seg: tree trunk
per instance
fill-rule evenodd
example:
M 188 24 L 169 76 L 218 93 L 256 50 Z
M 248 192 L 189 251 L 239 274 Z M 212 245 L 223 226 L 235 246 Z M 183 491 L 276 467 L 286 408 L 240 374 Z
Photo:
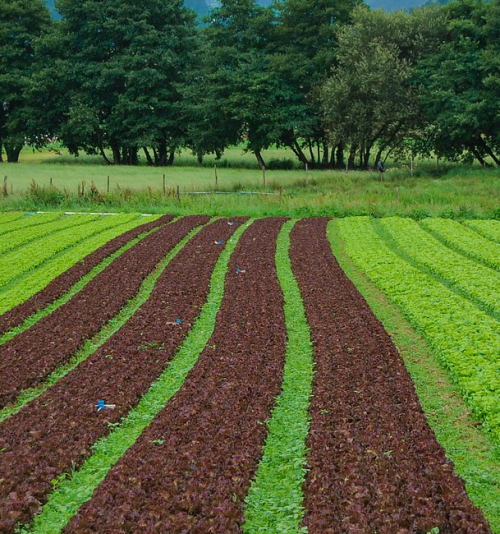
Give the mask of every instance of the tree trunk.
M 255 150 L 254 153 L 256 157 L 258 164 L 261 170 L 265 170 L 266 167 L 265 162 L 260 151 L 261 150 Z
M 154 166 L 154 162 L 147 148 L 147 147 L 144 146 L 143 149 L 144 152 L 147 160 L 148 166 Z
M 475 147 L 471 149 L 471 151 L 476 159 L 479 161 L 482 166 L 486 166 L 486 162 L 483 157 Z
M 307 164 L 309 165 L 309 168 L 311 168 L 311 165 L 301 148 L 297 141 L 295 139 L 290 143 L 286 145 L 292 150 L 299 160 L 304 166 Z
M 172 150 L 170 153 L 166 162 L 166 166 L 170 166 L 169 167 L 173 166 L 174 161 L 175 157 L 175 150 Z
M 337 146 L 335 164 L 336 168 L 342 168 L 342 170 L 345 166 L 344 153 L 344 146 L 342 142 L 340 142 Z M 333 156 L 333 152 L 332 150 L 332 154 Z
M 353 169 L 355 166 L 355 160 L 357 149 L 358 148 L 357 144 L 352 144 L 354 145 L 351 145 L 350 151 L 348 159 L 348 168 Z
M 7 161 L 10 163 L 17 163 L 19 160 L 19 156 L 22 149 L 22 145 L 7 145 L 6 143 L 5 148 L 7 156 Z
M 111 145 L 113 156 L 113 164 L 116 165 L 120 165 L 121 163 L 121 159 L 120 150 L 119 146 L 114 143 L 111 144 Z

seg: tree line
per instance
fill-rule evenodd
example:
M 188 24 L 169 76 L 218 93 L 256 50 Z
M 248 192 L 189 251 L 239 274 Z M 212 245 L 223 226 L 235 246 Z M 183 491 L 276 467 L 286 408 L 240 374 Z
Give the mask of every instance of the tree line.
M 300 162 L 310 168 L 366 168 L 390 155 L 433 155 L 448 159 L 500 165 L 500 0 L 455 0 L 445 5 L 434 4 L 411 12 L 371 10 L 360 0 L 276 0 L 267 8 L 251 0 L 222 0 L 199 25 L 194 11 L 185 7 L 183 0 L 149 0 L 141 3 L 129 0 L 55 0 L 61 19 L 53 20 L 42 0 L 0 0 L 0 156 L 14 163 L 26 141 L 38 148 L 57 138 L 72 153 L 100 154 L 108 164 L 135 165 L 143 157 L 149 165 L 172 165 L 179 149 L 190 149 L 201 161 L 206 154 L 221 156 L 226 147 L 242 142 L 264 168 L 263 150 L 275 145 L 289 147 Z

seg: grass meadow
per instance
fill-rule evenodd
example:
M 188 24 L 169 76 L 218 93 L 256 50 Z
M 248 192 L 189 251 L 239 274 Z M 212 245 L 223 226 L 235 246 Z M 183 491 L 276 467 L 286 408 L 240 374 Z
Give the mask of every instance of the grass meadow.
M 292 153 L 284 148 L 265 151 L 264 157 L 270 168 L 264 172 L 258 167 L 254 156 L 237 147 L 228 149 L 219 161 L 207 156 L 201 165 L 188 151 L 179 154 L 173 167 L 123 166 L 107 166 L 99 156 L 83 156 L 76 158 L 59 149 L 35 151 L 26 146 L 18 164 L 0 164 L 0 210 L 37 210 L 56 209 L 91 211 L 136 211 L 158 213 L 203 213 L 211 215 L 249 215 L 330 216 L 371 215 L 377 217 L 396 215 L 420 218 L 431 216 L 454 218 L 500 218 L 500 170 L 493 168 L 484 169 L 479 166 L 416 160 L 412 171 L 408 161 L 388 162 L 386 174 L 381 175 L 377 171 L 316 170 L 306 171 L 298 165 Z

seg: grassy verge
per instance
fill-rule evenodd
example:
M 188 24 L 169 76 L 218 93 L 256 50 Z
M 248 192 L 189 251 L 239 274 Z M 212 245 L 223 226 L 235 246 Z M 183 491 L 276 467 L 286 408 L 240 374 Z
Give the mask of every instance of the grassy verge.
M 305 477 L 306 450 L 305 443 L 309 428 L 308 407 L 312 390 L 313 360 L 310 334 L 299 289 L 291 268 L 288 252 L 290 244 L 289 235 L 295 221 L 287 221 L 278 237 L 276 257 L 277 272 L 283 292 L 285 302 L 284 309 L 288 338 L 282 390 L 268 424 L 269 433 L 263 451 L 263 456 L 246 500 L 244 532 L 250 534 L 275 532 L 298 533 L 308 532 L 306 528 L 300 526 L 304 514 L 302 488 Z
M 427 419 L 439 442 L 444 448 L 448 457 L 453 461 L 456 472 L 465 480 L 468 493 L 473 502 L 482 509 L 492 529 L 496 534 L 500 534 L 500 452 L 478 428 L 471 418 L 458 389 L 450 380 L 448 374 L 439 364 L 431 349 L 422 337 L 414 331 L 398 307 L 388 301 L 381 291 L 354 265 L 344 249 L 342 241 L 334 222 L 329 225 L 329 237 L 334 254 L 345 272 L 354 283 L 391 336 L 405 362 L 407 368 L 411 376 Z
M 26 526 L 20 531 L 24 534 L 55 534 L 60 532 L 82 504 L 91 498 L 93 492 L 116 462 L 138 438 L 142 432 L 182 385 L 187 375 L 195 364 L 199 355 L 210 338 L 215 327 L 216 318 L 223 296 L 226 271 L 229 259 L 242 233 L 252 221 L 249 221 L 238 229 L 228 242 L 217 263 L 212 276 L 210 291 L 206 302 L 197 321 L 169 366 L 143 397 L 137 407 L 130 412 L 126 419 L 105 438 L 97 442 L 93 447 L 93 455 L 85 462 L 80 470 L 73 472 L 69 478 L 62 477 L 54 484 L 57 489 L 49 496 L 48 502 L 44 507 L 41 514 L 36 517 L 32 526 Z
M 49 375 L 45 381 L 35 387 L 26 390 L 22 392 L 15 403 L 11 404 L 0 410 L 0 423 L 21 410 L 27 404 L 42 394 L 59 380 L 65 376 L 84 361 L 102 345 L 129 320 L 132 315 L 146 302 L 154 288 L 156 281 L 167 266 L 186 244 L 191 239 L 200 231 L 202 227 L 198 227 L 191 232 L 173 248 L 151 273 L 145 279 L 135 297 L 129 301 L 125 307 L 101 329 L 99 333 L 91 339 L 86 341 L 82 349 L 73 356 L 70 361 L 61 366 Z M 61 298 L 68 300 L 69 294 Z M 125 246 L 129 249 L 132 243 Z
M 270 215 L 300 217 L 306 216 L 395 215 L 423 218 L 430 215 L 461 219 L 500 217 L 500 174 L 497 169 L 483 169 L 476 166 L 446 165 L 437 170 L 435 163 L 421 162 L 412 175 L 404 162 L 391 164 L 382 181 L 377 173 L 372 171 L 312 170 L 307 173 L 293 164 L 291 170 L 268 169 L 264 175 L 240 148 L 233 151 L 224 162 L 218 161 L 218 191 L 232 194 L 187 196 L 182 194 L 195 191 L 212 191 L 216 189 L 213 162 L 207 159 L 206 166 L 197 165 L 194 159 L 183 156 L 173 167 L 163 168 L 96 165 L 94 161 L 83 158 L 71 164 L 65 159 L 23 161 L 18 164 L 5 164 L 4 171 L 12 192 L 0 200 L 0 211 L 60 209 L 94 211 L 133 211 L 161 213 L 169 212 L 182 215 L 195 213 L 226 216 L 246 215 L 257 217 Z M 274 151 L 270 159 L 294 161 L 287 152 Z M 243 190 L 277 195 L 242 195 Z M 180 189 L 181 201 L 177 200 L 177 185 Z M 279 192 L 281 187 L 284 192 L 280 199 Z M 38 187 L 30 186 L 33 179 Z

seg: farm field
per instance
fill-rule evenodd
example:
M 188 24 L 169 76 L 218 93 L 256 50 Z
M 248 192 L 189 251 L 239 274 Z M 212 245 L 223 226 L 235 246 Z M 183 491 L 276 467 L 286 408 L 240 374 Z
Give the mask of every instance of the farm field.
M 0 372 L 0 533 L 53 533 L 128 532 L 257 533 L 500 533 L 500 342 L 499 273 L 500 222 L 492 220 L 461 223 L 452 220 L 355 217 L 308 219 L 188 216 L 21 214 L 5 213 L 0 218 Z M 411 353 L 386 315 L 390 312 L 427 349 L 427 356 Z M 441 416 L 435 403 L 454 395 Z

